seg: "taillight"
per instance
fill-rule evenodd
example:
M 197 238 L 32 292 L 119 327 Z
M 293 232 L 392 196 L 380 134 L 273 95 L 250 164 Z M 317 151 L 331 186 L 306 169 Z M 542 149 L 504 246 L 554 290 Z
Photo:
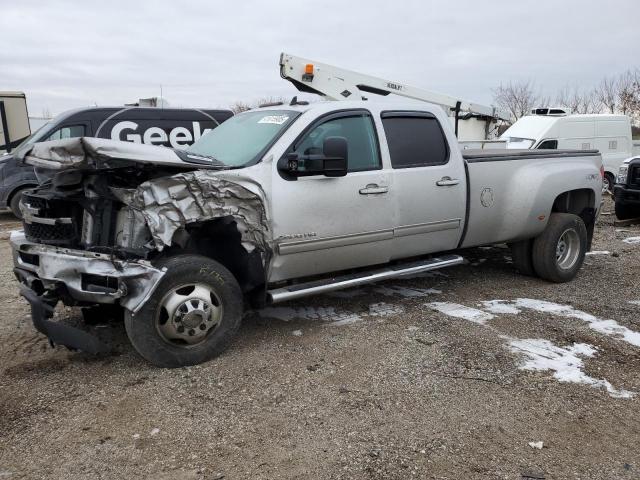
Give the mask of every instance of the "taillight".
M 604 179 L 605 175 L 605 170 L 603 165 L 601 165 L 600 170 L 601 177 Z

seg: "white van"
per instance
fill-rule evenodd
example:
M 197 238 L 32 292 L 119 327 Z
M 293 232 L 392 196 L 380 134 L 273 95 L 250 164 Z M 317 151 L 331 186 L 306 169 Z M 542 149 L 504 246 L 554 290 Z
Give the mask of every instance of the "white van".
M 518 149 L 562 149 L 599 150 L 601 154 L 605 172 L 604 188 L 611 191 L 619 168 L 623 161 L 632 156 L 632 142 L 631 123 L 629 117 L 624 115 L 602 114 L 567 114 L 561 109 L 535 109 L 532 115 L 522 117 L 503 133 L 500 139 L 506 141 L 507 148 Z

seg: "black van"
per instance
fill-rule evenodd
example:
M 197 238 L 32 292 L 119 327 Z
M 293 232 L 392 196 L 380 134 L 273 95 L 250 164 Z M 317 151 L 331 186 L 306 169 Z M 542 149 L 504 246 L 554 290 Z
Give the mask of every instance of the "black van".
M 62 113 L 43 126 L 20 144 L 12 153 L 34 143 L 82 136 L 103 138 L 164 146 L 180 149 L 190 145 L 204 134 L 232 116 L 233 112 L 229 110 L 207 110 L 184 108 L 104 107 L 92 107 L 72 110 Z M 0 208 L 9 207 L 16 216 L 20 217 L 19 204 L 20 197 L 23 191 L 38 184 L 32 167 L 20 164 L 11 153 L 0 157 Z

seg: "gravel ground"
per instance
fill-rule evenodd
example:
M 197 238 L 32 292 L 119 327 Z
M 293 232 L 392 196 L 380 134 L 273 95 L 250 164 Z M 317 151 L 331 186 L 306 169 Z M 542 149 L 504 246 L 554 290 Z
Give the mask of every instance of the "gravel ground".
M 0 335 L 0 479 L 35 478 L 272 479 L 277 478 L 436 479 L 640 479 L 640 324 L 637 283 L 640 274 L 640 245 L 623 243 L 623 239 L 640 235 L 639 226 L 616 231 L 611 214 L 601 216 L 592 249 L 609 253 L 590 256 L 575 282 L 557 285 L 518 275 L 510 263 L 509 250 L 498 247 L 465 251 L 469 264 L 428 275 L 388 282 L 339 294 L 319 296 L 248 314 L 234 347 L 206 365 L 174 370 L 159 370 L 143 362 L 129 346 L 121 323 L 95 329 L 116 344 L 118 354 L 98 358 L 51 347 L 31 326 L 27 304 L 17 294 L 6 233 L 17 225 L 7 214 L 0 217 L 0 296 L 4 299 Z M 79 322 L 79 311 L 67 308 L 58 314 L 67 321 Z

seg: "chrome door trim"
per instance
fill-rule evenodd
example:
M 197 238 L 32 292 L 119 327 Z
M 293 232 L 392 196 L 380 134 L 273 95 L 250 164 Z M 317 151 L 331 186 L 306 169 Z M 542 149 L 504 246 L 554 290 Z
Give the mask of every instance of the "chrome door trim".
M 394 237 L 401 237 L 435 232 L 460 228 L 462 219 L 451 219 L 435 222 L 426 223 L 403 226 L 398 227 L 394 229 Z
M 340 236 L 329 237 L 317 239 L 281 243 L 277 246 L 279 255 L 286 255 L 327 249 L 374 242 L 389 240 L 393 238 L 394 233 L 392 229 L 358 233 Z

